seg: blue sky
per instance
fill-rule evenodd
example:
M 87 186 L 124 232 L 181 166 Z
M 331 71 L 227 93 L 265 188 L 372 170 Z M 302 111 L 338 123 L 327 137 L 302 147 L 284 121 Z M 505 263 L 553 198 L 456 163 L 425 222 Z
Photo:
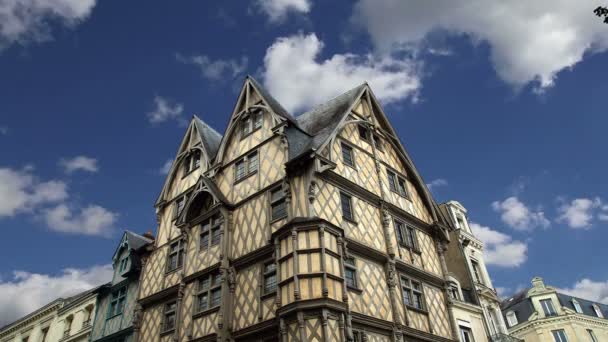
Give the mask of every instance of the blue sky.
M 129 3 L 64 0 L 54 2 L 18 0 L 6 8 L 0 23 L 0 228 L 5 235 L 0 244 L 0 307 L 9 308 L 0 318 L 2 324 L 52 299 L 103 281 L 109 274 L 108 264 L 122 229 L 142 232 L 156 229 L 153 204 L 163 183 L 162 167 L 175 153 L 188 120 L 195 113 L 222 133 L 245 75 L 253 74 L 294 114 L 368 80 L 438 202 L 455 199 L 464 204 L 486 246 L 493 283 L 506 295 L 528 284 L 533 275 L 543 276 L 546 282 L 589 299 L 608 301 L 608 270 L 604 265 L 608 232 L 608 193 L 604 177 L 608 170 L 605 103 L 608 84 L 603 72 L 608 61 L 608 27 L 591 12 L 598 5 L 572 2 L 488 4 L 479 0 L 467 0 L 458 7 L 444 1 L 356 1 L 268 0 L 216 3 L 197 1 Z M 15 298 L 22 290 L 33 294 L 27 302 Z

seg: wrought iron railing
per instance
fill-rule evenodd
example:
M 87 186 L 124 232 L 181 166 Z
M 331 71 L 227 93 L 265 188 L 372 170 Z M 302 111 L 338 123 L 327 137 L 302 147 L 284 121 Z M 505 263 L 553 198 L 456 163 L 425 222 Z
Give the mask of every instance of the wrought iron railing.
M 489 339 L 493 342 L 524 342 L 524 340 L 513 337 L 506 334 L 500 333 L 493 335 Z

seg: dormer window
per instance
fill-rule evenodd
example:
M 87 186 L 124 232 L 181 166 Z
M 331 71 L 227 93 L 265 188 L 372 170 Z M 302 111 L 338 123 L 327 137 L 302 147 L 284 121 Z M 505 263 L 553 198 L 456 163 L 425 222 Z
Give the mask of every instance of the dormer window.
M 597 317 L 602 318 L 604 317 L 602 312 L 600 308 L 597 304 L 593 304 L 592 306 Z
M 201 157 L 201 151 L 197 149 L 196 149 L 187 156 L 184 160 L 184 176 L 188 175 L 188 174 L 197 169 L 200 167 Z
M 263 116 L 261 111 L 257 111 L 244 116 L 241 122 L 241 138 L 244 138 L 262 127 L 263 121 Z
M 509 327 L 512 327 L 518 324 L 518 321 L 515 312 L 511 311 L 509 311 L 506 315 L 507 320 Z
M 120 260 L 119 267 L 119 273 L 123 273 L 127 270 L 127 266 L 129 261 L 128 255 Z
M 556 312 L 553 306 L 552 301 L 551 299 L 543 299 L 545 300 L 540 300 L 540 303 L 543 309 L 545 316 L 555 316 L 556 314 Z
M 577 313 L 582 313 L 582 309 L 579 302 L 575 299 L 573 299 L 572 302 L 574 308 Z

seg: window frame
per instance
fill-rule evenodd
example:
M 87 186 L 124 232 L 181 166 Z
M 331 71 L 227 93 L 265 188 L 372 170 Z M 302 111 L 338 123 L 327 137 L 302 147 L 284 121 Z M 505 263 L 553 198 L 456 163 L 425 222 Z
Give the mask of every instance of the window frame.
M 485 286 L 485 280 L 481 271 L 480 264 L 478 260 L 470 258 L 471 263 L 471 267 L 473 272 L 473 276 L 475 277 L 474 281 L 480 284 Z
M 222 226 L 224 221 L 222 216 L 219 214 L 214 214 L 209 217 L 200 223 L 199 242 L 199 253 L 201 252 L 210 250 L 213 247 L 221 244 L 222 230 Z M 215 242 L 214 239 L 217 231 L 220 236 L 219 241 Z M 203 245 L 203 236 L 207 236 L 206 241 L 206 246 Z
M 398 243 L 401 247 L 409 249 L 417 253 L 420 253 L 420 250 L 416 230 L 418 229 L 404 221 L 397 218 L 393 218 L 393 222 L 395 230 Z
M 579 313 L 583 313 L 583 312 L 582 308 L 580 304 L 576 299 L 572 299 L 571 302 L 575 311 L 575 312 Z
M 404 198 L 409 199 L 409 194 L 407 188 L 407 179 L 395 170 L 386 167 L 387 176 L 389 189 L 391 192 L 395 193 Z
M 218 269 L 201 277 L 200 276 L 196 282 L 196 291 L 194 295 L 195 299 L 195 305 L 193 305 L 193 316 L 205 315 L 206 314 L 214 311 L 220 308 L 222 299 L 222 276 Z M 219 301 L 217 305 L 212 306 L 213 297 L 212 293 L 220 292 Z M 201 297 L 205 295 L 207 303 L 205 308 L 201 308 Z M 208 281 L 208 285 L 202 289 L 201 285 L 204 281 Z
M 168 248 L 169 248 L 167 255 L 166 273 L 174 272 L 182 267 L 184 262 L 185 256 L 185 241 L 179 237 L 178 239 L 170 243 Z M 176 255 L 177 259 L 176 263 L 176 267 L 171 268 L 171 259 L 173 255 Z M 174 245 L 178 245 L 175 251 L 172 250 Z
M 471 328 L 463 325 L 458 325 L 460 334 L 461 341 L 464 342 L 475 342 L 474 336 Z M 467 339 L 465 336 L 465 334 L 467 334 L 469 338 Z
M 262 264 L 262 296 L 273 294 L 276 294 L 278 287 L 278 279 L 277 266 L 274 260 L 270 260 Z M 273 288 L 267 288 L 267 279 L 273 276 L 275 280 Z M 272 266 L 271 265 L 275 267 L 269 270 L 268 271 L 267 267 Z
M 342 217 L 344 219 L 351 222 L 356 223 L 354 208 L 353 201 L 353 196 L 343 191 L 340 191 L 340 201 Z M 345 198 L 347 201 L 348 206 L 349 210 L 348 210 L 350 215 L 345 215 L 344 200 Z
M 161 335 L 174 331 L 176 327 L 177 320 L 178 304 L 176 300 L 174 300 L 164 303 L 162 323 L 161 330 Z M 173 322 L 171 327 L 167 327 L 168 319 L 169 316 L 173 316 Z M 175 306 L 172 309 L 168 310 L 168 308 L 173 305 Z
M 182 214 L 183 210 L 185 210 L 186 205 L 189 199 L 191 194 L 191 190 L 187 190 L 181 194 L 174 199 L 174 215 L 173 220 L 175 220 Z M 183 203 L 183 205 L 180 210 L 180 203 Z
M 270 223 L 273 223 L 282 219 L 287 218 L 289 214 L 288 215 L 287 197 L 282 184 L 278 186 L 269 190 L 270 216 Z M 284 209 L 277 211 L 282 214 L 275 217 L 275 208 L 280 207 L 281 205 Z M 277 192 L 281 193 L 277 198 L 273 198 L 273 194 Z
M 564 329 L 557 329 L 551 331 L 555 342 L 568 342 L 569 340 L 566 333 Z M 562 336 L 559 335 L 561 332 Z M 563 335 L 563 339 L 562 337 Z
M 512 327 L 518 324 L 519 324 L 518 321 L 517 317 L 514 311 L 508 311 L 505 316 L 507 320 L 509 327 Z
M 588 334 L 591 339 L 591 342 L 598 342 L 599 340 L 598 341 L 597 337 L 592 329 L 586 329 L 586 330 Z
M 195 148 L 187 154 L 182 163 L 183 167 L 183 171 L 182 178 L 187 177 L 191 173 L 199 168 L 201 163 L 202 154 L 201 149 Z
M 462 301 L 460 294 L 460 290 L 458 285 L 455 282 L 451 281 L 448 284 L 448 294 L 453 300 Z
M 355 159 L 354 148 L 348 144 L 344 142 L 341 142 L 341 150 L 342 160 L 343 164 L 356 170 L 356 163 Z M 348 158 L 344 157 L 348 154 Z M 350 159 L 350 162 L 347 161 L 347 159 Z
M 602 313 L 601 309 L 598 305 L 594 303 L 592 306 L 597 317 L 600 318 L 604 318 L 603 311 Z
M 260 108 L 249 112 L 243 116 L 240 120 L 239 125 L 239 129 L 241 136 L 241 140 L 246 138 L 251 135 L 255 132 L 263 127 L 263 112 Z
M 358 272 L 356 262 L 356 258 L 351 255 L 346 255 L 343 260 L 344 270 L 344 282 L 348 289 L 356 290 L 360 290 L 358 276 Z M 351 285 L 347 280 L 346 271 L 352 272 L 352 279 L 353 283 Z
M 109 303 L 106 315 L 106 319 L 111 319 L 124 313 L 124 308 L 125 308 L 128 291 L 127 284 L 112 291 L 110 295 L 110 303 Z
M 539 300 L 539 304 L 540 304 L 542 309 L 545 316 L 546 317 L 552 317 L 557 315 L 557 311 L 555 309 L 553 305 L 553 302 L 551 298 L 547 298 Z
M 119 274 L 123 274 L 127 271 L 127 267 L 129 263 L 129 257 L 128 255 L 120 259 L 119 266 Z
M 426 298 L 424 292 L 423 282 L 406 275 L 400 275 L 400 280 L 402 299 L 403 303 L 408 309 L 412 309 L 418 311 L 424 312 L 428 312 L 426 306 Z M 415 295 L 418 295 L 418 302 L 420 303 L 420 307 L 414 306 L 414 299 L 413 299 Z M 414 289 L 414 282 L 419 286 L 419 289 Z M 405 294 L 407 291 L 409 300 L 406 303 L 406 298 Z
M 256 150 L 246 154 L 246 155 L 239 159 L 234 162 L 234 184 L 235 184 L 251 176 L 259 171 L 259 166 L 260 164 L 259 159 L 259 155 L 258 150 Z M 255 169 L 251 169 L 252 165 L 251 160 L 255 155 Z M 243 165 L 243 172 L 240 176 L 238 171 L 239 165 Z

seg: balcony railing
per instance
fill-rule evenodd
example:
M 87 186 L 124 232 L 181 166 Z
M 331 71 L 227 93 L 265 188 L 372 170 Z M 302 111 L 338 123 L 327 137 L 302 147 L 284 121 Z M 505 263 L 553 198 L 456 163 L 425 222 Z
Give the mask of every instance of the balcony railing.
M 491 336 L 490 339 L 493 342 L 524 342 L 524 340 L 516 338 L 512 336 L 507 335 L 507 334 L 500 333 Z
M 90 319 L 85 321 L 84 321 L 82 325 L 82 329 L 85 329 L 90 327 L 91 325 L 91 321 Z

